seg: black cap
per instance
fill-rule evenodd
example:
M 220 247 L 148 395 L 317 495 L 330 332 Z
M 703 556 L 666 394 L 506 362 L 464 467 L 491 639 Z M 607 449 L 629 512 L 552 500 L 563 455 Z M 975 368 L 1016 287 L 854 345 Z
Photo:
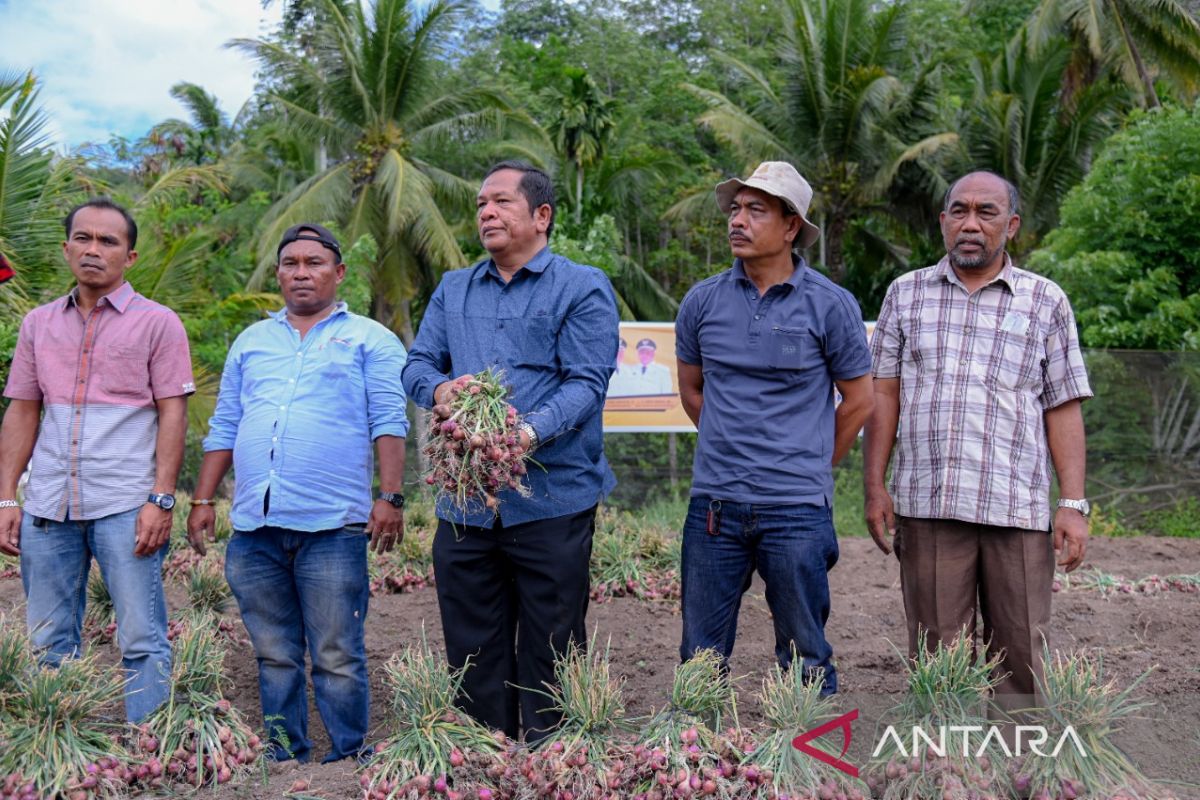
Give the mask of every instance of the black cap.
M 639 340 L 636 347 L 640 349 L 644 347 L 648 347 L 656 350 L 657 346 L 654 340 L 648 338 L 644 338 Z
M 334 253 L 337 258 L 337 262 L 341 264 L 342 256 L 340 246 L 335 236 L 325 227 L 312 223 L 303 223 L 289 228 L 283 235 L 277 249 L 277 262 L 282 251 L 287 245 L 299 240 L 307 240 L 316 241 Z

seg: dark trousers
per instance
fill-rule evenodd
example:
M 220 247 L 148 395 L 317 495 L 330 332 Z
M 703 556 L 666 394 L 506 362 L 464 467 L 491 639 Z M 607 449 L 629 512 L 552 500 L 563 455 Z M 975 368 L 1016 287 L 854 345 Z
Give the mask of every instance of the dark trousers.
M 933 649 L 939 641 L 949 642 L 963 631 L 974 639 L 978 607 L 989 655 L 1004 653 L 998 672 L 1003 676 L 996 688 L 997 702 L 1004 708 L 1030 707 L 1039 695 L 1037 682 L 1043 677 L 1042 652 L 1049 624 L 1053 577 L 1055 568 L 1052 536 L 1045 531 L 989 526 L 953 520 L 898 517 L 894 548 L 901 566 L 901 585 L 908 626 L 910 655 L 916 654 L 920 629 L 928 630 L 927 649 Z
M 459 706 L 480 722 L 515 739 L 523 729 L 528 742 L 540 739 L 560 721 L 559 715 L 547 710 L 549 699 L 526 689 L 545 690 L 545 685 L 554 683 L 554 655 L 564 652 L 571 641 L 586 644 L 585 618 L 590 595 L 589 568 L 596 509 L 592 508 L 576 514 L 489 529 L 439 522 L 433 545 L 433 561 L 448 662 L 453 669 L 470 663 L 463 681 Z

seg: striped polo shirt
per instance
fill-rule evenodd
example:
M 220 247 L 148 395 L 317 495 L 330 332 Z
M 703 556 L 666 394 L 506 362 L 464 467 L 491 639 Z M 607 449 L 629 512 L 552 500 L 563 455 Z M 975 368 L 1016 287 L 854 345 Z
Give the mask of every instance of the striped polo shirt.
M 135 508 L 145 502 L 154 484 L 158 416 L 155 400 L 194 393 L 190 354 L 185 330 L 175 312 L 138 294 L 127 281 L 84 315 L 77 305 L 77 291 L 28 312 L 22 323 L 5 393 L 8 399 L 42 401 L 43 415 L 30 466 L 24 509 L 29 514 L 59 521 L 96 519 Z

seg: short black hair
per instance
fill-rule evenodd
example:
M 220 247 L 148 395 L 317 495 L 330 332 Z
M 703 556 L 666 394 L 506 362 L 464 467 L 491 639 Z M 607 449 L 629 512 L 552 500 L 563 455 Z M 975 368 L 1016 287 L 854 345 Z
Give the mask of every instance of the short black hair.
M 973 175 L 988 175 L 998 179 L 1004 184 L 1008 196 L 1009 210 L 1010 216 L 1019 214 L 1020 210 L 1018 189 L 1014 184 L 1003 176 L 990 170 L 975 170 L 959 177 L 950 184 L 945 193 L 943 205 L 943 211 L 948 211 L 952 194 L 957 184 L 964 179 Z
M 546 172 L 523 160 L 506 160 L 494 164 L 485 175 L 485 180 L 496 172 L 504 170 L 514 170 L 522 173 L 519 185 L 519 190 L 526 200 L 531 214 L 542 205 L 549 205 L 551 211 L 550 222 L 546 232 L 548 239 L 553 231 L 556 208 L 555 194 L 553 182 Z
M 94 208 L 112 210 L 122 215 L 126 224 L 129 250 L 135 250 L 138 234 L 137 224 L 129 212 L 110 198 L 105 196 L 97 196 L 77 205 L 70 210 L 64 220 L 64 227 L 67 240 L 71 236 L 73 221 L 77 212 L 85 208 Z

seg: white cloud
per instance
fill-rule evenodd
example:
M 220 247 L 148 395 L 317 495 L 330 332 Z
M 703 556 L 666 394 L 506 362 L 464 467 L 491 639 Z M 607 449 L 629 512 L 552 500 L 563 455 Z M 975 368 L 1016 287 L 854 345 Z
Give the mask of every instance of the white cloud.
M 222 47 L 231 38 L 252 38 L 264 35 L 274 28 L 285 2 L 277 0 L 265 11 L 257 0 L 0 0 L 0 31 L 5 32 L 0 50 L 0 70 L 7 73 L 34 70 L 41 84 L 41 98 L 50 117 L 56 144 L 69 149 L 86 141 L 105 142 L 112 134 L 136 138 L 160 120 L 186 115 L 182 106 L 169 95 L 169 88 L 181 79 L 198 84 L 218 97 L 221 109 L 232 118 L 253 92 L 255 64 L 239 52 Z

